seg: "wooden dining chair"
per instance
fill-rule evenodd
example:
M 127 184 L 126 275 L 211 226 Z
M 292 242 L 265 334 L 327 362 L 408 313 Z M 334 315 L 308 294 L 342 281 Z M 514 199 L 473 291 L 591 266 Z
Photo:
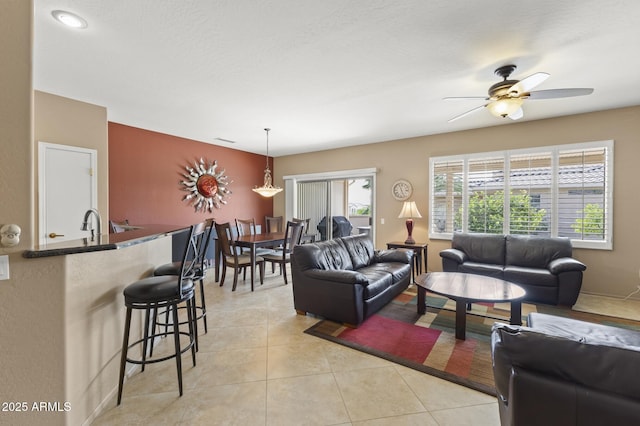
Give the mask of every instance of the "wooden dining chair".
M 302 233 L 304 226 L 304 222 L 298 222 L 288 221 L 286 225 L 285 234 L 285 240 L 282 249 L 274 251 L 272 254 L 266 254 L 262 256 L 264 261 L 272 263 L 272 266 L 279 265 L 280 269 L 280 274 L 285 276 L 284 277 L 285 284 L 288 284 L 286 269 L 286 264 L 290 263 L 290 256 L 294 246 L 300 244 Z
M 251 218 L 252 219 L 235 219 L 236 227 L 238 235 L 254 235 L 257 233 L 255 219 Z
M 314 234 L 310 234 L 309 231 L 310 222 L 310 218 L 303 219 L 295 218 L 290 219 L 294 222 L 300 223 L 304 223 L 304 226 L 301 239 L 301 244 L 307 243 L 311 243 L 315 242 L 316 235 Z
M 230 223 L 215 223 L 215 227 L 219 246 L 222 254 L 223 262 L 222 275 L 220 281 L 220 286 L 223 286 L 226 276 L 226 272 L 227 268 L 233 268 L 234 272 L 234 278 L 232 291 L 236 290 L 239 273 L 240 269 L 246 268 L 251 266 L 251 261 L 250 254 L 238 251 L 233 243 Z M 260 256 L 256 256 L 255 262 L 260 268 L 260 283 L 263 284 L 264 280 L 264 259 Z
M 265 227 L 266 233 L 279 233 L 283 232 L 283 224 L 284 220 L 283 216 L 272 217 L 270 216 L 265 216 Z
M 272 217 L 270 216 L 265 216 L 265 233 L 283 233 L 283 224 L 284 220 L 283 216 Z M 283 246 L 273 246 L 268 249 L 275 250 L 281 250 Z M 272 263 L 272 273 L 275 272 L 275 264 Z
M 235 219 L 236 227 L 238 236 L 249 235 L 254 235 L 258 234 L 255 219 L 251 218 L 252 219 Z M 259 256 L 272 253 L 274 249 L 268 248 L 256 248 L 256 255 Z M 248 254 L 251 250 L 247 248 L 242 248 L 243 253 Z M 247 268 L 243 268 L 243 279 L 246 279 L 246 272 Z M 257 263 L 256 266 L 260 266 Z

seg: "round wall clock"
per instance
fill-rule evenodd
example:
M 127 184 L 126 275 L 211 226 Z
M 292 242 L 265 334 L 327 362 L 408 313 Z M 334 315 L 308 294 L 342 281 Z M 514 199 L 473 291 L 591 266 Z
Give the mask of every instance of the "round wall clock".
M 407 200 L 412 194 L 413 189 L 411 183 L 404 179 L 400 179 L 395 182 L 392 186 L 392 194 L 395 199 L 401 201 Z
M 208 166 L 202 158 L 200 161 L 194 163 L 194 167 L 186 166 L 187 173 L 183 173 L 185 180 L 181 181 L 184 191 L 190 192 L 182 198 L 194 206 L 195 211 L 207 211 L 212 212 L 213 208 L 220 208 L 222 204 L 227 204 L 225 197 L 232 192 L 226 188 L 229 183 L 224 169 L 217 172 L 217 161 L 209 162 Z

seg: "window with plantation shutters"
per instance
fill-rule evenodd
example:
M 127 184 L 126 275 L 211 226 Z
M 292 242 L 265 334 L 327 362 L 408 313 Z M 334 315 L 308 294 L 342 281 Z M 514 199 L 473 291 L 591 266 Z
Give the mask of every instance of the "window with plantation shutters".
M 430 238 L 451 238 L 453 232 L 475 232 L 501 234 L 515 234 L 569 237 L 575 247 L 612 249 L 613 140 L 530 149 L 445 157 L 434 157 L 430 159 Z

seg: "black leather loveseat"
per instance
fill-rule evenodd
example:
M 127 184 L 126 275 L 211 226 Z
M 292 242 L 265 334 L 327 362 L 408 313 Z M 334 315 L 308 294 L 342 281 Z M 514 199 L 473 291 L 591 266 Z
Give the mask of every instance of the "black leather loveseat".
M 517 235 L 504 235 L 473 233 L 455 233 L 452 240 L 452 248 L 441 251 L 443 271 L 479 274 L 499 278 L 522 286 L 527 292 L 525 300 L 533 302 L 556 305 L 573 306 L 578 298 L 582 283 L 583 272 L 587 266 L 572 257 L 572 246 L 569 238 L 551 238 Z
M 640 418 L 640 332 L 604 325 L 537 313 L 530 313 L 527 327 L 495 323 L 492 332 L 492 360 L 501 422 L 502 426 L 564 426 L 639 425 Z
M 310 313 L 351 326 L 357 326 L 407 288 L 411 279 L 412 251 L 403 249 L 375 250 L 370 236 L 361 234 L 308 244 L 295 246 L 291 258 L 291 266 L 293 286 L 294 307 L 299 314 Z

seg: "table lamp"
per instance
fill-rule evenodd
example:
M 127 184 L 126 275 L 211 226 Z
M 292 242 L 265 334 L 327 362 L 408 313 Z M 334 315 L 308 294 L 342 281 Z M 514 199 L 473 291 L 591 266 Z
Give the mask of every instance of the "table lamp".
M 408 234 L 408 238 L 406 239 L 405 244 L 415 244 L 415 240 L 412 238 L 413 222 L 413 218 L 423 218 L 418 210 L 414 201 L 405 201 L 401 211 L 398 218 L 406 218 L 406 226 Z

